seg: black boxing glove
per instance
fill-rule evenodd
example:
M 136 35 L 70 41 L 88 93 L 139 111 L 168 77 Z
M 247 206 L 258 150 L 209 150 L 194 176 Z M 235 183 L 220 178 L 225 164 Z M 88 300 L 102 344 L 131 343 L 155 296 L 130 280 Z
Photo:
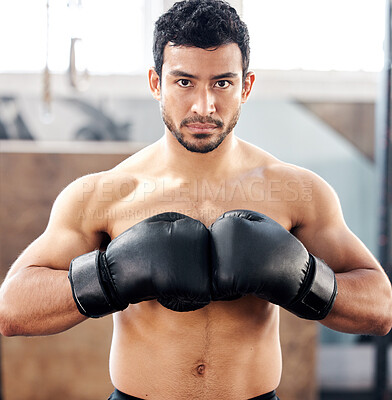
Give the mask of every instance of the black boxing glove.
M 324 262 L 308 252 L 300 241 L 278 223 L 263 214 L 246 210 L 235 210 L 224 213 L 209 227 L 212 237 L 211 249 L 212 263 L 212 300 L 229 300 L 249 294 L 253 294 L 272 303 L 279 305 L 302 318 L 314 320 L 324 319 L 332 308 L 337 294 L 337 285 L 335 275 L 331 268 Z
M 178 213 L 171 212 L 156 215 L 133 226 L 114 239 L 108 246 L 106 252 L 94 251 L 75 258 L 70 264 L 69 275 L 73 296 L 79 311 L 84 315 L 97 318 L 124 309 L 131 303 L 136 303 L 147 300 L 156 299 L 166 308 L 176 311 L 189 311 L 201 308 L 210 303 L 209 243 L 209 233 L 207 228 L 199 221 Z

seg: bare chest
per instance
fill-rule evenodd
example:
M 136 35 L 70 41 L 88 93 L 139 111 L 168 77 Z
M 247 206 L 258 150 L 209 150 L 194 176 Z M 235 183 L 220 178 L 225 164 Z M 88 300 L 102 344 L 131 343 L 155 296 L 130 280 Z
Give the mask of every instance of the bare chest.
M 212 182 L 205 179 L 194 179 L 189 181 L 168 179 L 158 179 L 141 181 L 134 190 L 110 205 L 105 211 L 108 222 L 108 232 L 112 239 L 127 229 L 139 222 L 154 215 L 166 212 L 176 212 L 184 214 L 200 221 L 208 227 L 224 212 L 237 209 L 246 209 L 256 211 L 265 214 L 274 219 L 287 229 L 292 227 L 291 220 L 292 206 L 295 193 L 290 193 L 285 186 L 277 182 L 266 181 L 250 177 L 245 179 L 224 179 Z

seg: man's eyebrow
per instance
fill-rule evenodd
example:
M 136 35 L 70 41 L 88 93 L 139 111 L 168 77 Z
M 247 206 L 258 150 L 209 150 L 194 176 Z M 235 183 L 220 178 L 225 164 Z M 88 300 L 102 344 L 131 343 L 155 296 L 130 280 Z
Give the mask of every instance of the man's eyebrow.
M 170 72 L 169 70 L 169 75 L 170 75 L 178 77 L 182 77 L 194 79 L 197 79 L 198 77 L 189 73 L 179 70 L 171 70 Z
M 212 77 L 211 79 L 213 80 L 217 80 L 227 78 L 237 78 L 239 75 L 237 73 L 227 72 L 226 73 L 220 74 Z
M 177 77 L 181 77 L 193 79 L 198 79 L 198 76 L 179 70 L 173 70 L 169 71 L 169 75 L 171 75 Z M 240 75 L 239 74 L 231 72 L 227 72 L 217 75 L 211 77 L 211 80 L 216 80 L 228 78 L 236 78 Z

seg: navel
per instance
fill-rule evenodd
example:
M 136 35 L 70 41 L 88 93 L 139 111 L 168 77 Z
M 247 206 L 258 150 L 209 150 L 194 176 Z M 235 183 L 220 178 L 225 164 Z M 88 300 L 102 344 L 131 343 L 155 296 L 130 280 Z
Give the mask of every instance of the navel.
M 205 364 L 199 364 L 198 366 L 197 364 L 196 371 L 198 376 L 203 376 L 205 374 L 206 368 Z

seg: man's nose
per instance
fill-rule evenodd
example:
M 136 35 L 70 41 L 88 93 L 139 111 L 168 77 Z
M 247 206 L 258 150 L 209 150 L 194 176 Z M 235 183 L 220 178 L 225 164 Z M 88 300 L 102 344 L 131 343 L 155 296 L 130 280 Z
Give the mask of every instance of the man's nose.
M 215 102 L 215 97 L 210 88 L 200 88 L 195 94 L 195 96 L 191 110 L 194 113 L 196 113 L 202 116 L 207 116 L 212 114 L 216 111 Z

